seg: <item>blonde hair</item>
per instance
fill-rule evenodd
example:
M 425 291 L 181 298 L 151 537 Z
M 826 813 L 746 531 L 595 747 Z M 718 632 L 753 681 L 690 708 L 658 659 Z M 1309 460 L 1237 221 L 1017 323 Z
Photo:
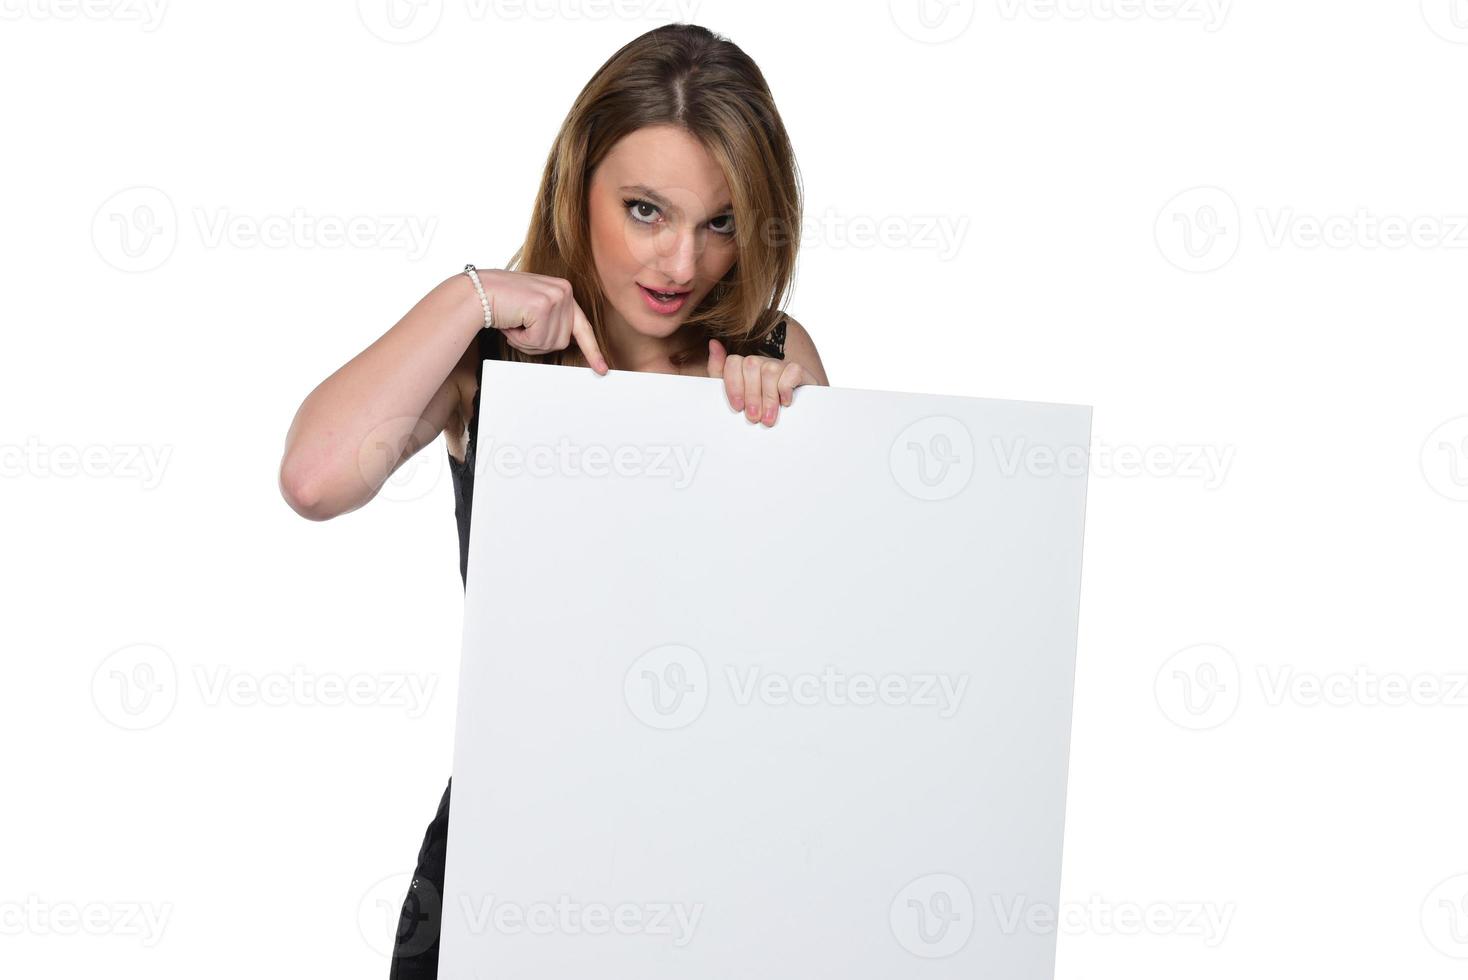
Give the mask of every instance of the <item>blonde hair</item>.
M 701 26 L 677 23 L 658 27 L 629 42 L 609 58 L 583 87 L 563 122 L 547 159 L 525 240 L 507 268 L 563 278 L 571 283 L 574 295 L 593 326 L 599 347 L 606 355 L 605 300 L 591 255 L 587 200 L 590 175 L 621 138 L 648 125 L 676 125 L 698 140 L 721 167 L 731 191 L 737 261 L 685 321 L 692 335 L 719 338 L 732 353 L 752 353 L 775 328 L 790 293 L 801 227 L 802 188 L 791 144 L 761 71 L 737 45 Z M 502 354 L 509 359 L 565 363 L 569 351 L 530 356 L 510 347 L 496 330 L 495 338 Z M 700 352 L 694 347 L 674 355 L 683 364 Z

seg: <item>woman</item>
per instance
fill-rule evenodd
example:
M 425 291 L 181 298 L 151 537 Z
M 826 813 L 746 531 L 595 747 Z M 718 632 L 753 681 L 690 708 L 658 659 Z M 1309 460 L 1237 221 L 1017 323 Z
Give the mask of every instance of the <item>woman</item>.
M 611 368 L 723 378 L 728 404 L 752 423 L 773 425 L 799 385 L 829 383 L 809 334 L 781 309 L 791 283 L 800 226 L 801 198 L 793 152 L 763 75 L 739 47 L 701 27 L 673 23 L 648 32 L 623 47 L 598 70 L 576 98 L 549 154 L 527 236 L 505 270 L 471 270 L 454 274 L 429 291 L 394 327 L 319 385 L 302 404 L 290 429 L 280 475 L 281 490 L 294 511 L 322 521 L 364 505 L 405 460 L 444 432 L 456 498 L 461 576 L 466 576 L 482 360 L 492 358 L 587 366 L 602 374 Z M 420 849 L 415 877 L 402 911 L 391 975 L 399 978 L 437 976 L 439 914 L 450 791 L 447 787 Z

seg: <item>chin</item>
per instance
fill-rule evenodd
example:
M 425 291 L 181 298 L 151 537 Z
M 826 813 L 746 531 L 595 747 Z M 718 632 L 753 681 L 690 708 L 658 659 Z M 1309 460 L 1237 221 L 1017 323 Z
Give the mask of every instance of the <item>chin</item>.
M 630 321 L 639 332 L 649 336 L 661 338 L 666 338 L 676 333 L 687 319 L 681 314 L 675 319 L 659 317 L 655 314 L 644 314 L 644 323 L 647 317 L 651 317 L 653 322 L 645 326 L 635 320 Z

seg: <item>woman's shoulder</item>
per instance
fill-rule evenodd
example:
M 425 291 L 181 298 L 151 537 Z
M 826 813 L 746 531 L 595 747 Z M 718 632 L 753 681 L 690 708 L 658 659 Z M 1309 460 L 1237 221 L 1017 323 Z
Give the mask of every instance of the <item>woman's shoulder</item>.
M 778 358 L 784 358 L 787 329 L 787 320 L 782 315 L 770 330 L 755 346 L 754 353 L 769 357 Z
M 770 310 L 774 325 L 764 339 L 759 342 L 760 353 L 784 359 L 791 347 L 802 348 L 810 345 L 810 337 L 804 327 L 790 314 L 779 310 Z
M 809 332 L 793 317 L 781 311 L 775 328 L 771 332 L 769 341 L 777 340 L 779 353 L 772 356 L 798 363 L 808 371 L 818 384 L 828 384 L 823 364 Z

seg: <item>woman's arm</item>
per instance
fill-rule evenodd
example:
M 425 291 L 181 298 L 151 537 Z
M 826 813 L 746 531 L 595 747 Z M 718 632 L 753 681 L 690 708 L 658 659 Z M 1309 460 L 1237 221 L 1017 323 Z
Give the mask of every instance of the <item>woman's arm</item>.
M 460 366 L 466 364 L 485 315 L 469 277 L 457 273 L 436 286 L 382 336 L 315 387 L 300 406 L 290 426 L 279 473 L 280 492 L 294 511 L 310 520 L 323 521 L 357 509 L 372 499 L 397 468 L 441 433 L 447 424 L 461 414 Z

